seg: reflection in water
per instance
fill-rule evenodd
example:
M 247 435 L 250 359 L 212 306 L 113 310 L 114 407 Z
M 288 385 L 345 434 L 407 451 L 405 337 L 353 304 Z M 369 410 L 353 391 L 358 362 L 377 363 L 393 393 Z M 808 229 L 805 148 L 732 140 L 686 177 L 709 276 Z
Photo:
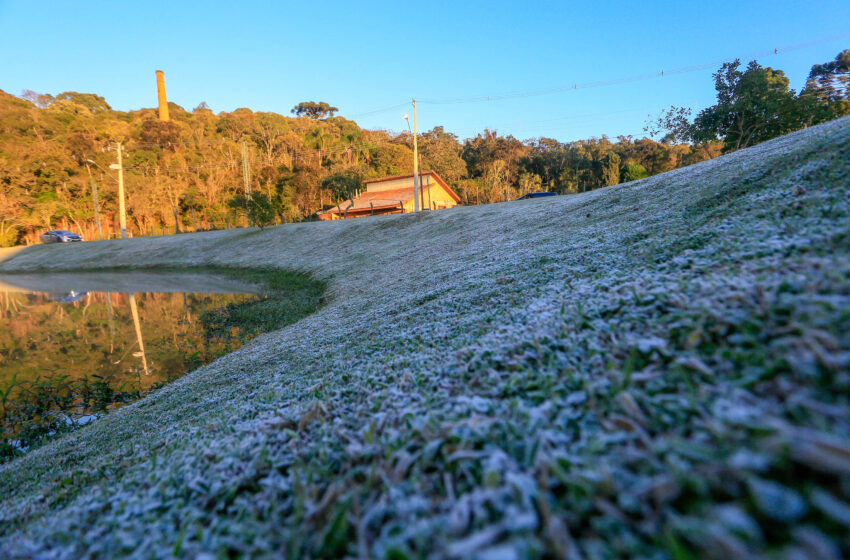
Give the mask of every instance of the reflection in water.
M 150 371 L 147 364 L 144 347 L 143 338 L 141 330 L 139 315 L 136 303 L 135 294 L 129 294 L 129 302 L 134 324 L 139 352 L 134 354 L 134 356 L 140 356 L 141 358 L 145 375 L 150 375 Z
M 148 391 L 237 347 L 241 341 L 239 329 L 232 329 L 227 340 L 207 335 L 203 312 L 255 296 L 187 293 L 148 293 L 72 292 L 64 294 L 44 294 L 0 291 L 0 425 L 3 437 L 0 442 L 25 442 L 32 430 L 42 434 L 59 429 L 75 418 L 105 410 L 138 397 Z

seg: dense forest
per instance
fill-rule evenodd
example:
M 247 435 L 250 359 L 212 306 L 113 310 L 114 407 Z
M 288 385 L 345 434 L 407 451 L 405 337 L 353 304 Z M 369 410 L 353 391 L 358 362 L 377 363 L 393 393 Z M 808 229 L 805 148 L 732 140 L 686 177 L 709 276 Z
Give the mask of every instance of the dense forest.
M 72 229 L 91 239 L 116 235 L 117 185 L 109 166 L 117 161 L 116 144 L 121 141 L 129 228 L 133 236 L 227 227 L 241 222 L 228 203 L 243 190 L 243 154 L 247 154 L 251 189 L 267 196 L 279 221 L 303 221 L 344 198 L 364 179 L 407 173 L 412 169 L 412 135 L 363 129 L 326 103 L 304 102 L 293 108 L 291 117 L 242 108 L 215 114 L 203 103 L 190 111 L 169 102 L 170 122 L 159 121 L 156 109 L 114 111 L 103 97 L 90 93 L 66 92 L 54 95 L 26 91 L 19 97 L 0 91 L 0 247 L 35 242 L 42 231 L 55 228 Z M 645 177 L 701 161 L 804 127 L 850 113 L 850 49 L 829 62 L 813 66 L 806 88 L 796 95 L 782 71 L 762 67 L 753 61 L 742 71 L 738 60 L 723 65 L 714 76 L 718 103 L 692 118 L 686 109 L 672 108 L 647 127 L 647 132 L 660 139 L 606 136 L 565 143 L 549 138 L 521 140 L 489 130 L 463 141 L 439 126 L 418 135 L 423 170 L 435 169 L 468 204 L 496 202 L 541 189 L 571 194 Z

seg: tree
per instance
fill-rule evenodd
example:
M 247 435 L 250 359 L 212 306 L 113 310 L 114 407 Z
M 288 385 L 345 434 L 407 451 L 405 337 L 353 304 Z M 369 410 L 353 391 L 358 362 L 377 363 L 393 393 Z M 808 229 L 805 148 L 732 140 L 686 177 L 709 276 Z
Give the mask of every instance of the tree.
M 806 104 L 805 109 L 810 116 L 808 124 L 814 124 L 850 114 L 850 48 L 839 53 L 834 60 L 824 64 L 817 64 L 812 67 L 805 87 L 800 96 L 802 102 Z
M 94 114 L 101 112 L 111 111 L 111 107 L 102 96 L 90 93 L 80 93 L 71 91 L 58 94 L 54 99 L 58 101 L 67 100 L 87 108 Z
M 255 191 L 247 195 L 239 194 L 235 196 L 228 202 L 228 206 L 234 209 L 244 211 L 250 224 L 259 227 L 262 231 L 266 225 L 273 224 L 275 216 L 275 211 L 269 199 L 265 193 Z
M 805 126 L 803 106 L 789 87 L 789 80 L 781 70 L 761 66 L 752 60 L 744 71 L 740 70 L 741 61 L 737 59 L 731 62 L 724 63 L 714 75 L 717 103 L 701 111 L 691 124 L 688 120 L 690 113 L 689 109 L 671 107 L 648 131 L 655 132 L 666 131 L 665 140 L 691 142 L 699 145 L 722 139 L 725 152 L 751 146 Z
M 288 131 L 289 127 L 287 118 L 275 113 L 269 113 L 257 112 L 253 124 L 247 131 L 251 136 L 255 142 L 262 150 L 266 158 L 266 163 L 272 166 L 275 162 L 277 152 L 284 147 L 284 135 Z
M 495 132 L 486 128 L 483 133 L 474 138 L 465 141 L 461 157 L 465 160 L 470 177 L 484 177 L 494 161 L 501 160 L 505 167 L 506 179 L 512 182 L 517 178 L 519 163 L 528 152 L 528 148 L 521 142 L 512 136 L 502 137 Z
M 310 101 L 308 102 L 302 102 L 295 106 L 291 111 L 291 113 L 299 117 L 304 116 L 311 119 L 319 119 L 327 117 L 331 117 L 340 110 L 336 107 L 332 107 L 327 102 L 318 102 Z
M 347 200 L 353 198 L 362 188 L 362 182 L 359 176 L 345 172 L 339 172 L 328 176 L 322 182 L 322 188 L 328 190 L 338 199 Z
M 67 219 L 83 230 L 95 227 L 89 175 L 84 168 L 89 158 L 108 168 L 116 156 L 101 149 L 119 138 L 126 147 L 124 175 L 129 225 L 140 233 L 166 228 L 174 232 L 193 222 L 226 224 L 230 198 L 243 190 L 241 142 L 246 141 L 254 190 L 264 193 L 277 215 L 295 219 L 310 215 L 332 202 L 329 190 L 338 198 L 348 198 L 361 187 L 358 179 L 411 173 L 412 167 L 412 135 L 361 129 L 355 122 L 338 116 L 312 119 L 257 112 L 245 108 L 214 114 L 201 104 L 191 113 L 170 103 L 172 121 L 161 124 L 152 108 L 126 112 L 110 110 L 101 96 L 66 91 L 57 98 L 25 91 L 26 100 L 0 91 L 0 199 L 0 235 L 5 243 L 34 243 L 42 229 L 55 224 L 63 228 Z M 609 184 L 617 172 L 629 177 L 628 169 L 614 171 L 609 152 L 615 152 L 622 163 L 638 163 L 651 175 L 717 155 L 719 143 L 672 145 L 621 136 L 615 144 L 605 137 L 565 143 L 547 137 L 525 142 L 489 130 L 463 143 L 440 126 L 419 136 L 423 170 L 434 169 L 470 202 L 496 202 L 529 190 L 549 190 L 563 193 L 584 191 Z M 92 168 L 99 194 L 98 210 L 107 225 L 118 208 L 116 182 Z M 825 106 L 812 89 L 805 101 L 822 110 Z M 825 66 L 813 74 L 842 72 L 842 65 Z M 611 173 L 603 179 L 603 162 L 611 166 Z M 247 199 L 237 207 L 248 213 Z
M 51 94 L 40 94 L 31 90 L 26 89 L 22 91 L 21 98 L 29 101 L 39 108 L 44 108 L 52 104 L 55 99 Z
M 653 137 L 662 136 L 661 142 L 667 144 L 683 143 L 692 141 L 694 137 L 694 129 L 690 119 L 693 111 L 689 108 L 671 106 L 671 107 L 660 114 L 654 121 L 648 122 L 643 130 Z
M 823 64 L 815 64 L 811 69 L 805 89 L 815 93 L 819 99 L 832 102 L 850 100 L 850 48 L 839 53 L 833 61 Z
M 630 162 L 624 166 L 621 172 L 620 182 L 628 182 L 648 177 L 650 175 L 643 166 L 637 163 Z
M 726 151 L 747 147 L 784 134 L 800 127 L 800 117 L 797 111 L 795 93 L 789 89 L 789 80 L 782 71 L 762 67 L 753 60 L 744 72 L 739 71 L 740 62 L 736 60 L 722 66 L 715 76 L 718 104 L 702 111 L 695 119 L 695 141 L 709 141 L 720 137 L 724 142 Z
M 520 192 L 524 194 L 532 192 L 537 192 L 542 190 L 542 181 L 540 176 L 534 173 L 524 171 L 520 173 L 519 180 L 519 184 Z
M 466 163 L 461 156 L 462 147 L 458 141 L 456 135 L 446 132 L 442 126 L 438 126 L 427 132 L 422 133 L 419 138 L 419 148 L 425 170 L 434 170 L 444 179 L 451 182 L 459 181 L 467 175 L 467 168 Z
M 600 182 L 602 186 L 611 186 L 619 183 L 620 175 L 620 158 L 618 154 L 613 151 L 609 151 L 597 162 L 597 169 Z
M 181 131 L 179 125 L 174 121 L 165 122 L 152 118 L 144 120 L 141 126 L 139 135 L 139 139 L 142 143 L 156 145 L 162 148 L 167 148 L 175 151 L 180 142 L 180 137 Z
M 393 143 L 381 143 L 369 150 L 369 158 L 370 176 L 379 177 L 403 174 L 412 173 L 413 156 L 412 151 L 405 145 Z
M 490 202 L 495 202 L 501 199 L 508 200 L 508 189 L 509 181 L 507 164 L 500 158 L 488 163 L 485 170 L 484 177 L 489 187 L 488 197 Z

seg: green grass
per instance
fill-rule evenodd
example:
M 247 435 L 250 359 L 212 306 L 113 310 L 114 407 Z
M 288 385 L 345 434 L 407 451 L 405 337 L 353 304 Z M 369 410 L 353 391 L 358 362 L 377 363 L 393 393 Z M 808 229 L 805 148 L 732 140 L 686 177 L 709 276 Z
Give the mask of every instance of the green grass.
M 297 270 L 326 283 L 328 297 L 313 314 L 264 336 L 93 425 L 0 467 L 0 544 L 9 555 L 106 558 L 131 554 L 141 546 L 152 556 L 265 557 L 285 550 L 287 557 L 450 558 L 778 558 L 850 556 L 850 251 L 850 119 L 843 119 L 656 177 L 573 196 L 401 216 L 281 226 L 254 233 L 220 232 L 79 246 L 68 252 L 46 246 L 19 252 L 0 264 L 0 270 L 71 270 L 100 265 L 187 266 Z
M 313 278 L 306 274 L 284 270 L 266 269 L 244 269 L 228 267 L 204 267 L 192 271 L 230 276 L 250 284 L 262 286 L 263 294 L 255 298 L 209 310 L 200 317 L 208 336 L 226 338 L 233 329 L 240 329 L 243 335 L 250 337 L 287 326 L 316 311 L 323 303 L 327 283 Z

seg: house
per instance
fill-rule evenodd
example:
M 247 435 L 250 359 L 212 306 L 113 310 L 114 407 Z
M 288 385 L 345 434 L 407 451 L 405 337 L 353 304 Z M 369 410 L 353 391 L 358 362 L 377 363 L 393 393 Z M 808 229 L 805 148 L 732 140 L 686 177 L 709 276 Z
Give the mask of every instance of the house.
M 414 212 L 414 174 L 392 176 L 363 182 L 366 190 L 354 198 L 340 203 L 334 207 L 318 214 L 320 220 L 330 220 L 377 215 Z M 460 203 L 461 199 L 447 183 L 434 171 L 420 172 L 420 208 L 435 210 L 453 207 Z

